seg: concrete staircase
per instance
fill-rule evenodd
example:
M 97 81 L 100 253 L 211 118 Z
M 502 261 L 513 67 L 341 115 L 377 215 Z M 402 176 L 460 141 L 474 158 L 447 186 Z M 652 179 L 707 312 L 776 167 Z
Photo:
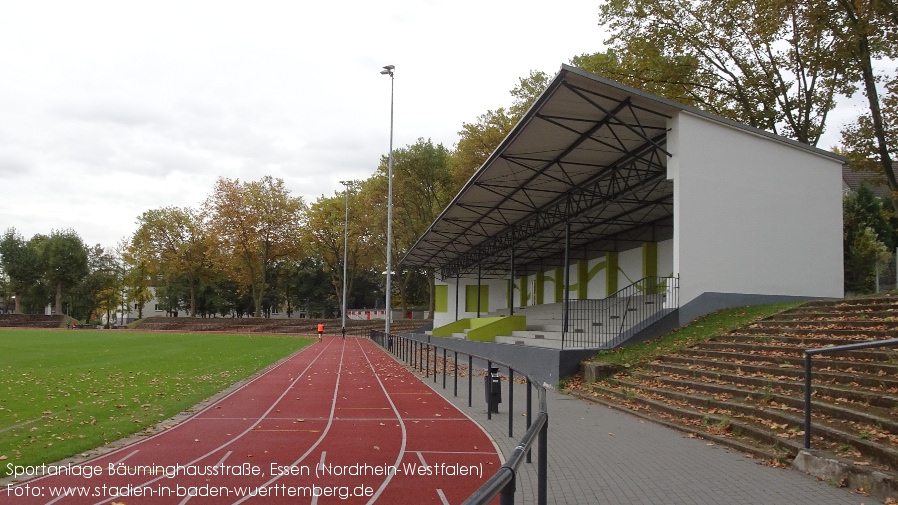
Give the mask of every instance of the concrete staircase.
M 570 318 L 568 334 L 564 344 L 565 349 L 588 348 L 610 348 L 620 344 L 621 339 L 626 337 L 628 331 L 638 330 L 646 317 L 657 317 L 673 310 L 662 307 L 660 295 L 640 295 L 621 298 L 608 298 L 600 300 L 574 300 L 570 302 L 572 312 L 577 311 L 580 305 L 590 304 L 590 308 L 583 307 L 580 313 L 595 315 L 588 319 Z M 563 332 L 563 304 L 557 303 L 514 308 L 514 315 L 526 315 L 527 329 L 523 331 L 514 331 L 510 336 L 497 336 L 495 341 L 501 343 L 561 349 Z M 509 315 L 509 309 L 502 309 L 489 315 Z M 647 312 L 643 307 L 653 307 Z M 658 303 L 657 311 L 653 306 Z
M 591 400 L 615 406 L 735 448 L 765 460 L 794 465 L 838 485 L 850 485 L 880 497 L 898 497 L 898 350 L 889 348 L 848 351 L 813 358 L 812 453 L 803 452 L 804 418 L 804 349 L 865 341 L 898 338 L 898 297 L 842 301 L 813 302 L 728 333 L 707 342 L 583 386 Z
M 514 315 L 526 315 L 527 329 L 520 331 L 513 331 L 510 336 L 497 336 L 495 341 L 499 343 L 544 347 L 558 349 L 562 348 L 563 323 L 562 316 L 562 304 L 556 303 L 514 308 Z M 509 309 L 502 309 L 494 313 L 494 315 L 509 315 Z
M 0 314 L 0 327 L 17 328 L 64 328 L 65 315 L 38 315 L 16 314 Z

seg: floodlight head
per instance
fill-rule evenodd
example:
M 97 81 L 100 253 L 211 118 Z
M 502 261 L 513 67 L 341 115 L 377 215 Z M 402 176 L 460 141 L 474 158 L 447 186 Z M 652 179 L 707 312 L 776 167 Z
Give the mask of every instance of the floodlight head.
M 351 181 L 339 181 L 342 185 L 347 186 L 351 184 Z
M 384 75 L 388 75 L 392 76 L 393 75 L 393 71 L 395 67 L 394 65 L 388 65 L 383 67 L 383 69 L 380 73 Z

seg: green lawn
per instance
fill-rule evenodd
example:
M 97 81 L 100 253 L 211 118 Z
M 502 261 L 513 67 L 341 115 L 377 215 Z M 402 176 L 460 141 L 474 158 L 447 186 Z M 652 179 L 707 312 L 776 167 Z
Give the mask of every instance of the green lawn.
M 599 353 L 594 359 L 598 361 L 625 366 L 634 366 L 654 360 L 661 356 L 674 353 L 734 329 L 783 311 L 800 305 L 800 301 L 787 303 L 741 307 L 726 309 L 703 316 L 682 327 L 653 340 Z
M 0 329 L 0 475 L 5 475 L 7 463 L 26 465 L 57 461 L 140 431 L 189 408 L 221 390 L 311 343 L 312 339 L 287 336 L 184 334 L 81 330 L 32 330 Z

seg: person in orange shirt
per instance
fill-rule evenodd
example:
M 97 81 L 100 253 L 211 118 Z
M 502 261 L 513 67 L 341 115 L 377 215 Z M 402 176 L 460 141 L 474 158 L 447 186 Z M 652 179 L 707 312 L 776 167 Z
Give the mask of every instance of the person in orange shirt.
M 318 338 L 319 342 L 322 341 L 323 334 L 324 330 L 324 325 L 323 323 L 319 323 L 317 327 L 318 334 Z

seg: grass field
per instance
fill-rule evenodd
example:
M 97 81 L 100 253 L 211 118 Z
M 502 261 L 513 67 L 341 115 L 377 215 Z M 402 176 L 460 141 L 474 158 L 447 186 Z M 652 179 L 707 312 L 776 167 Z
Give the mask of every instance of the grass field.
M 632 366 L 648 362 L 667 354 L 671 354 L 742 326 L 794 307 L 800 305 L 800 301 L 785 303 L 732 308 L 726 309 L 703 316 L 682 327 L 653 340 L 599 353 L 595 360 L 617 365 Z
M 309 344 L 314 340 L 287 336 L 183 334 L 80 330 L 74 331 L 0 329 L 0 475 L 5 475 L 6 464 L 29 465 L 58 461 L 138 432 L 189 408 L 212 395 Z

